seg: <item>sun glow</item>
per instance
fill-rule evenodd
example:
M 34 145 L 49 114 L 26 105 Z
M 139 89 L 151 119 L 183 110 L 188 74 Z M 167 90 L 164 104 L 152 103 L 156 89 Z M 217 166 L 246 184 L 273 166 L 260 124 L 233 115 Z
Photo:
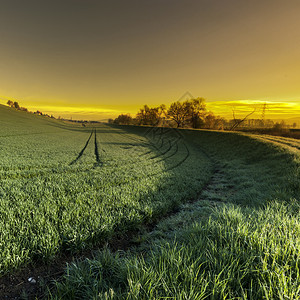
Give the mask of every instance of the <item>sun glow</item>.
M 281 119 L 283 120 L 291 118 L 300 118 L 300 103 L 294 102 L 273 101 L 251 100 L 237 100 L 235 101 L 213 101 L 207 103 L 207 108 L 216 114 L 229 119 L 233 117 L 233 112 L 236 117 L 243 117 L 250 112 L 255 111 L 252 118 L 260 118 L 265 106 L 265 119 Z

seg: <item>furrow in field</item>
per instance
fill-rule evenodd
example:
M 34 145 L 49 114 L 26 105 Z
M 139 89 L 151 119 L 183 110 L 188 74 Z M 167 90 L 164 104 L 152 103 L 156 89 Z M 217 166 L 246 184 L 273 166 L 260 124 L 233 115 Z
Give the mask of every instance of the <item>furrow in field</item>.
M 165 170 L 168 171 L 169 171 L 174 169 L 178 167 L 184 163 L 189 157 L 190 156 L 190 152 L 186 144 L 184 142 L 183 144 L 184 146 L 186 151 L 186 155 L 177 163 L 175 165 L 171 166 L 170 167 Z
M 152 159 L 156 158 L 162 156 L 163 156 L 169 152 L 172 148 L 174 144 L 172 144 L 170 140 L 168 140 L 168 144 L 169 144 L 167 149 L 162 152 L 161 153 L 154 156 L 149 159 Z
M 94 144 L 95 148 L 94 153 L 95 153 L 96 161 L 95 166 L 98 166 L 102 164 L 101 160 L 100 159 L 99 151 L 98 146 L 97 137 L 96 128 L 94 131 Z
M 79 153 L 77 157 L 76 156 L 76 160 L 75 158 L 70 164 L 71 165 L 77 162 L 81 157 L 86 149 L 93 134 L 93 131 L 91 131 L 90 135 L 88 139 L 89 140 L 87 140 L 85 145 Z
M 267 136 L 263 136 L 263 139 L 266 140 L 270 141 L 287 146 L 294 148 L 298 150 L 300 150 L 300 144 L 299 142 L 295 140 L 296 141 L 285 140 L 287 139 L 275 138 Z
M 149 141 L 144 141 L 138 138 L 133 137 L 126 133 L 125 135 L 127 138 L 132 140 L 140 144 L 140 146 L 146 147 L 148 148 L 150 147 L 156 150 L 158 150 L 157 146 L 152 143 L 152 142 L 148 140 Z M 149 153 L 153 151 L 154 150 L 150 150 L 150 152 Z
M 175 149 L 173 146 L 173 148 L 171 148 L 176 150 L 174 152 L 160 160 L 157 162 L 160 162 L 170 158 L 176 155 L 178 151 L 179 147 L 178 149 L 178 144 L 179 143 L 175 142 Z
M 160 150 L 164 145 L 165 139 L 165 138 L 161 138 L 161 143 L 159 147 Z

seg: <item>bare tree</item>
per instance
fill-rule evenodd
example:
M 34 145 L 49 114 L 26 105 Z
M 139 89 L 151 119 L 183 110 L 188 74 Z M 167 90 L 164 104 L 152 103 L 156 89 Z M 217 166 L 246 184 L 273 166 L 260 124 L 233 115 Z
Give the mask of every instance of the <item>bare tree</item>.
M 205 98 L 196 98 L 195 99 L 187 100 L 183 102 L 178 101 L 171 104 L 167 112 L 167 116 L 177 123 L 177 127 L 184 127 L 184 125 L 189 124 L 193 128 L 199 128 L 203 126 L 206 109 Z
M 146 105 L 142 108 L 140 110 L 137 114 L 136 118 L 140 125 L 149 125 L 154 126 L 158 125 L 164 114 L 165 116 L 166 112 L 166 106 L 163 104 L 157 107 L 151 108 Z
M 195 99 L 191 99 L 190 101 L 186 101 L 186 105 L 187 105 L 189 111 L 188 112 L 190 119 L 190 121 L 192 128 L 199 128 L 203 126 L 204 124 L 204 118 L 206 110 L 205 98 L 197 98 Z
M 132 117 L 128 114 L 122 114 L 118 116 L 114 121 L 115 124 L 124 125 L 129 125 L 133 123 L 133 121 Z
M 256 112 L 256 108 L 254 108 L 253 111 L 248 114 L 242 119 L 237 119 L 235 118 L 235 114 L 234 109 L 232 110 L 233 114 L 233 118 L 234 122 L 230 129 L 230 130 L 234 130 L 235 129 L 240 125 L 251 115 Z
M 176 122 L 178 128 L 181 127 L 182 127 L 187 123 L 189 116 L 190 110 L 190 106 L 188 103 L 188 101 L 182 102 L 181 102 L 178 101 L 171 104 L 167 112 L 167 116 Z

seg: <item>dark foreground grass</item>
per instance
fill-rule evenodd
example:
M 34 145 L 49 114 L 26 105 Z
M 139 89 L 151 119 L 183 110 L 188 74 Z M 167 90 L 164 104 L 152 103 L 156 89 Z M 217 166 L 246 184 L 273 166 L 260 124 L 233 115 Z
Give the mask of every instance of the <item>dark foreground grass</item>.
M 300 234 L 299 199 L 300 195 L 299 176 L 300 157 L 298 152 L 242 135 L 207 132 L 186 132 L 187 139 L 205 151 L 222 173 L 223 179 L 216 191 L 220 194 L 216 198 L 211 191 L 204 191 L 205 199 L 193 204 L 186 204 L 180 213 L 161 222 L 152 233 L 144 236 L 144 241 L 140 247 L 129 252 L 111 253 L 109 249 L 104 249 L 92 260 L 86 260 L 69 265 L 64 277 L 49 294 L 49 298 L 56 299 L 300 299 Z

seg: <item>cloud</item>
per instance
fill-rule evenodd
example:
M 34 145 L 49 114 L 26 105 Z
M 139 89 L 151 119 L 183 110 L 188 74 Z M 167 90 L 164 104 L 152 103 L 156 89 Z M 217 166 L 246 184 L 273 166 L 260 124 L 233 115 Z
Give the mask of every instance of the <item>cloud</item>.
M 286 119 L 300 117 L 300 103 L 293 99 L 295 101 L 274 101 L 252 100 L 244 100 L 212 101 L 207 101 L 207 109 L 215 114 L 223 117 L 229 119 L 233 118 L 233 110 L 236 118 L 246 117 L 245 116 L 254 110 L 256 111 L 250 118 L 261 118 L 264 106 L 266 103 L 265 116 L 266 119 Z M 128 113 L 128 111 L 92 106 L 66 106 L 44 105 L 33 104 L 29 105 L 23 104 L 31 111 L 39 110 L 45 113 L 53 115 L 57 117 L 60 116 L 66 118 L 93 120 L 97 120 L 117 117 L 120 113 Z M 0 103 L 5 104 L 9 98 L 0 96 Z M 20 103 L 21 107 L 22 103 Z M 138 110 L 138 106 L 136 110 Z
M 261 118 L 264 106 L 265 104 L 265 118 L 269 118 L 284 119 L 299 116 L 300 114 L 300 104 L 295 102 L 264 101 L 256 100 L 238 100 L 234 101 L 217 101 L 207 102 L 207 108 L 212 111 L 216 114 L 228 118 L 232 118 L 233 110 L 237 118 L 244 116 L 250 112 L 254 110 L 253 118 Z

